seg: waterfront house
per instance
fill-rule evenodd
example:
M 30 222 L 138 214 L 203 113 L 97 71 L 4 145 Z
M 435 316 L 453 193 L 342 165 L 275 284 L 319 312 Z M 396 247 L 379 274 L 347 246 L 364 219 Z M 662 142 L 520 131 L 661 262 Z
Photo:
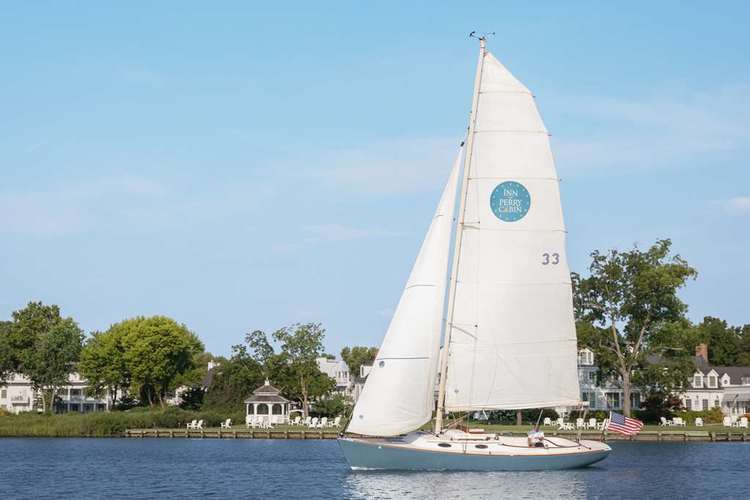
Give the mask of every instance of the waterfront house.
M 111 406 L 111 400 L 108 394 L 101 398 L 90 395 L 87 390 L 89 386 L 88 382 L 77 373 L 73 372 L 69 375 L 67 384 L 59 388 L 53 410 L 57 413 L 77 412 L 84 413 L 109 410 Z M 14 414 L 38 410 L 42 411 L 42 402 L 39 392 L 34 389 L 30 380 L 21 374 L 13 373 L 9 376 L 6 384 L 0 387 L 0 408 Z
M 321 372 L 327 375 L 335 381 L 335 391 L 346 396 L 350 396 L 352 388 L 352 377 L 351 379 L 348 365 L 342 360 L 338 360 L 334 358 L 320 357 L 317 360 L 318 367 Z
M 696 347 L 695 365 L 696 369 L 685 392 L 680 395 L 683 406 L 688 410 L 700 411 L 719 407 L 726 416 L 741 416 L 750 412 L 750 367 L 730 366 L 711 366 L 708 361 L 708 345 L 701 344 Z
M 620 411 L 623 407 L 623 390 L 618 379 L 612 378 L 599 381 L 598 376 L 599 367 L 596 363 L 594 352 L 587 348 L 583 348 L 578 351 L 578 372 L 581 395 L 581 400 L 588 403 L 590 410 L 598 410 L 607 411 L 611 410 Z M 642 399 L 640 390 L 634 387 L 631 391 L 631 408 L 636 409 L 640 408 Z

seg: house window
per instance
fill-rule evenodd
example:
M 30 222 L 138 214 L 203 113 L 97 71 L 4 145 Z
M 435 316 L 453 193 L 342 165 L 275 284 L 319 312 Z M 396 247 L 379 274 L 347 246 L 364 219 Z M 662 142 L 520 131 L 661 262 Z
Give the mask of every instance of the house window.
M 696 374 L 695 376 L 694 374 L 693 386 L 696 388 L 702 388 L 703 386 L 703 376 L 698 374 Z
M 81 389 L 70 389 L 70 396 L 73 397 L 79 397 L 83 394 L 82 393 Z
M 621 394 L 618 392 L 607 392 L 605 395 L 608 408 L 617 409 L 621 409 Z
M 686 398 L 685 403 L 686 409 L 687 411 L 691 411 L 692 409 L 692 399 L 690 398 Z
M 714 408 L 720 408 L 720 401 L 718 397 L 717 396 L 714 402 Z
M 7 389 L 1 389 L 0 392 L 0 399 L 6 399 L 7 397 Z
M 635 393 L 631 393 L 631 408 L 636 409 L 640 408 L 640 393 L 634 392 Z
M 583 391 L 581 395 L 582 397 L 582 401 L 585 401 L 589 403 L 589 408 L 593 408 L 592 409 L 596 407 L 596 394 L 595 392 L 587 391 Z
M 579 351 L 579 365 L 588 366 L 593 365 L 593 353 L 587 349 Z
M 708 377 L 708 387 L 711 388 L 716 388 L 717 386 L 717 377 L 713 375 L 712 375 Z
M 750 377 L 741 377 L 741 384 L 744 385 L 750 385 Z
M 709 400 L 707 399 L 703 399 L 702 402 L 702 409 L 703 411 L 707 411 L 709 408 Z

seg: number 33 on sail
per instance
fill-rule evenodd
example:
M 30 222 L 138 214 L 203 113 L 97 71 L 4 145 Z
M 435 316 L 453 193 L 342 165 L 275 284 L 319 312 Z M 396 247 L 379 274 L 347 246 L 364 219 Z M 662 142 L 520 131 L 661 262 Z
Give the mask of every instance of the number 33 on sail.
M 472 432 L 446 425 L 447 413 L 580 406 L 576 359 L 577 355 L 570 276 L 565 255 L 565 232 L 557 176 L 547 134 L 531 93 L 486 48 L 486 40 L 481 37 L 468 134 L 456 159 L 436 211 L 345 434 L 338 441 L 352 469 L 437 470 L 538 470 L 582 467 L 604 459 L 611 450 L 605 443 L 545 436 L 537 429 L 527 438 Z M 436 407 L 434 430 L 420 433 L 419 429 L 431 421 Z M 438 398 L 435 406 L 435 385 L 438 380 Z

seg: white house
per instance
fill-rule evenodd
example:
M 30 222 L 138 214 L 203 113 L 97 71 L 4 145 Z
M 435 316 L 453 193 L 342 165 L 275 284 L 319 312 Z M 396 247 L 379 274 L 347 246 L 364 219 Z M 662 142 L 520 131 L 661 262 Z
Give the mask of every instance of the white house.
M 605 380 L 602 384 L 597 383 L 597 373 L 599 368 L 595 361 L 595 355 L 589 348 L 584 348 L 578 351 L 578 368 L 579 384 L 581 392 L 581 400 L 589 403 L 589 409 L 594 410 L 621 410 L 623 406 L 623 391 L 617 379 Z M 636 388 L 631 389 L 631 408 L 636 409 L 641 407 L 641 396 L 640 391 Z
M 58 413 L 73 412 L 80 412 L 84 413 L 109 410 L 110 404 L 109 397 L 98 398 L 87 395 L 88 382 L 75 372 L 69 375 L 68 384 L 59 389 L 54 411 Z M 0 408 L 12 413 L 19 413 L 43 409 L 40 395 L 33 388 L 30 380 L 25 376 L 18 374 L 11 374 L 8 378 L 7 383 L 0 387 Z
M 732 367 L 712 366 L 708 364 L 708 345 L 701 344 L 696 347 L 696 368 L 687 390 L 680 397 L 684 407 L 688 410 L 695 410 L 699 411 L 719 407 L 726 416 L 740 416 L 750 412 L 750 367 Z
M 319 357 L 317 360 L 319 370 L 335 380 L 336 386 L 336 391 L 346 395 L 351 395 L 352 383 L 348 365 L 343 360 L 331 359 L 324 357 Z

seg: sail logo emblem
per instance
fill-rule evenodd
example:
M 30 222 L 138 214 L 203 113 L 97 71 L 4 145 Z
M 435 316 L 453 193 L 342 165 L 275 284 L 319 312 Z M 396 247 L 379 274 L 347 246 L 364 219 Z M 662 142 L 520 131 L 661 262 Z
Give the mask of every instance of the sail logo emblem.
M 505 222 L 514 222 L 520 220 L 528 213 L 531 203 L 531 198 L 527 189 L 521 184 L 515 181 L 506 181 L 495 187 L 490 196 L 490 206 L 493 213 L 501 220 Z

